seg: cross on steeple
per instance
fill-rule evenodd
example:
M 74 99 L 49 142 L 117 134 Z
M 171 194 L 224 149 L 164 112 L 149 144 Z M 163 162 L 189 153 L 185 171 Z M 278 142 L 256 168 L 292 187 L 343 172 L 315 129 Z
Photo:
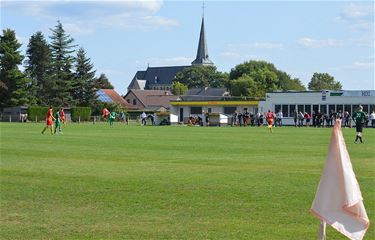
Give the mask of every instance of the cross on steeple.
M 203 0 L 202 7 L 202 17 L 204 17 L 204 16 L 205 2 Z

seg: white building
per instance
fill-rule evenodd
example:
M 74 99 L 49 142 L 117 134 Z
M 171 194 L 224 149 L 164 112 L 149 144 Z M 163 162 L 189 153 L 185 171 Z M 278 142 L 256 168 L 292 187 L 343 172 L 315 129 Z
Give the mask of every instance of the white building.
M 326 90 L 322 91 L 298 91 L 276 92 L 272 92 L 266 93 L 266 99 L 259 102 L 259 111 L 264 112 L 268 111 L 269 109 L 277 113 L 281 109 L 284 117 L 283 124 L 290 125 L 294 124 L 293 119 L 293 113 L 295 110 L 303 112 L 307 112 L 311 115 L 313 111 L 319 111 L 324 114 L 328 114 L 331 112 L 343 112 L 347 111 L 351 114 L 356 111 L 360 104 L 363 106 L 363 110 L 368 113 L 375 110 L 375 90 L 347 90 L 337 91 Z

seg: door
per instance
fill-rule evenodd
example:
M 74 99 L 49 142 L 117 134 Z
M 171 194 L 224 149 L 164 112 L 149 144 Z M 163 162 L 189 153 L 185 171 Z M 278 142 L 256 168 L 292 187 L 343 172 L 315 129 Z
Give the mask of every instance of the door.
M 183 108 L 180 108 L 179 118 L 179 122 L 183 122 L 183 117 L 184 119 L 183 112 Z

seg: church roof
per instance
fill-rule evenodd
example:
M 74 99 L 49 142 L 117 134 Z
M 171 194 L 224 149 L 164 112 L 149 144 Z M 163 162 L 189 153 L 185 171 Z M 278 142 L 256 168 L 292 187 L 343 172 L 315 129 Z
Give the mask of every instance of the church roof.
M 209 59 L 208 52 L 207 43 L 205 33 L 204 22 L 204 18 L 202 17 L 201 29 L 200 34 L 199 40 L 197 53 L 196 58 L 192 63 L 192 65 L 213 65 L 213 62 Z
M 148 67 L 145 74 L 143 79 L 146 80 L 146 88 L 151 85 L 160 84 L 164 85 L 171 84 L 177 73 L 181 72 L 182 71 L 186 68 L 191 66 L 169 66 L 167 67 Z

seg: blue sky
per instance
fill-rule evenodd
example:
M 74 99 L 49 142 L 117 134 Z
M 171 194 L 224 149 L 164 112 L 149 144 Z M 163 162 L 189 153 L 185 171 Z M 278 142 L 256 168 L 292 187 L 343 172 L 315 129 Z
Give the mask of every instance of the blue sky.
M 328 72 L 343 84 L 343 88 L 348 90 L 375 89 L 374 78 L 374 1 L 352 1 L 205 1 L 205 24 L 210 58 L 220 71 L 228 72 L 236 65 L 248 60 L 264 60 L 274 63 L 276 67 L 300 79 L 306 86 L 314 72 Z M 202 1 L 163 1 L 159 0 L 127 1 L 111 1 L 107 0 L 95 1 L 8 1 L 0 0 L 1 8 L 1 29 L 10 28 L 16 31 L 17 38 L 23 43 L 22 51 L 25 52 L 29 37 L 36 32 L 41 30 L 49 42 L 50 31 L 56 24 L 57 20 L 61 21 L 65 29 L 75 40 L 75 44 L 85 48 L 97 71 L 97 75 L 104 72 L 120 94 L 125 94 L 128 85 L 137 70 L 145 70 L 148 66 L 158 66 L 189 65 L 196 55 L 202 14 Z

